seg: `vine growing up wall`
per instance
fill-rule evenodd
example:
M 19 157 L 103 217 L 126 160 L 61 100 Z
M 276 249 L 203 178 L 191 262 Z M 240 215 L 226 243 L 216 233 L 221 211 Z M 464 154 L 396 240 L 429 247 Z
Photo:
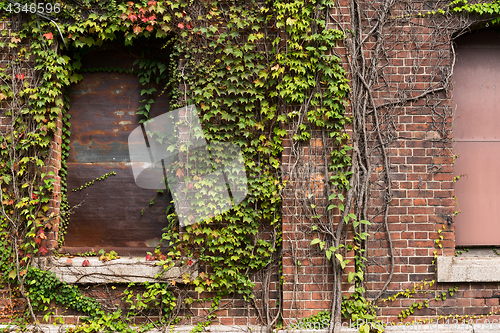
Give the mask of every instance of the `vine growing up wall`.
M 329 15 L 332 25 L 345 33 L 346 60 L 351 78 L 350 85 L 349 106 L 352 113 L 352 163 L 348 172 L 351 176 L 343 204 L 340 208 L 346 218 L 353 212 L 354 236 L 384 232 L 383 244 L 387 244 L 383 256 L 375 252 L 381 248 L 377 239 L 372 241 L 365 237 L 355 238 L 351 248 L 357 250 L 353 260 L 360 261 L 348 278 L 356 283 L 356 293 L 341 311 L 350 313 L 357 312 L 358 318 L 372 319 L 379 301 L 386 291 L 393 291 L 399 287 L 397 282 L 392 281 L 396 265 L 408 266 L 407 258 L 393 246 L 392 236 L 397 228 L 391 229 L 390 218 L 394 221 L 404 222 L 398 209 L 404 206 L 398 199 L 407 197 L 403 194 L 396 177 L 403 175 L 409 180 L 418 177 L 414 190 L 419 195 L 441 170 L 442 166 L 431 163 L 419 171 L 409 169 L 397 158 L 405 155 L 397 149 L 414 147 L 410 140 L 430 141 L 428 147 L 436 148 L 433 153 L 425 156 L 452 156 L 452 136 L 451 79 L 455 57 L 453 50 L 453 39 L 469 31 L 474 27 L 479 28 L 498 23 L 499 3 L 495 1 L 470 4 L 466 1 L 451 1 L 420 2 L 400 0 L 340 2 Z M 336 243 L 339 233 L 333 235 L 329 228 L 336 221 L 316 219 L 321 236 L 313 242 L 328 252 L 344 246 L 345 238 Z M 405 116 L 431 115 L 423 124 L 405 124 Z M 450 222 L 453 207 L 444 207 L 438 215 L 444 224 Z M 400 317 L 405 319 L 423 306 L 415 302 L 407 311 L 403 311 Z M 384 267 L 384 282 L 372 283 L 365 281 L 367 276 L 379 282 L 380 267 Z M 425 132 L 421 138 L 407 137 L 405 131 L 412 131 L 416 135 L 423 127 Z M 442 240 L 444 227 L 431 225 Z M 312 207 L 310 216 L 319 216 Z M 365 285 L 377 286 L 366 290 Z M 445 295 L 448 287 L 442 286 Z M 362 222 L 367 219 L 371 224 Z M 328 242 L 334 245 L 329 248 Z
M 2 81 L 0 98 L 9 122 L 2 129 L 1 194 L 3 254 L 1 263 L 4 283 L 19 286 L 30 316 L 35 319 L 35 311 L 54 301 L 66 307 L 82 296 L 71 286 L 65 299 L 61 301 L 54 289 L 44 288 L 33 276 L 41 273 L 30 268 L 35 256 L 44 255 L 56 245 L 46 236 L 61 232 L 58 220 L 64 219 L 71 207 L 62 204 L 60 212 L 54 206 L 60 201 L 58 179 L 65 176 L 64 166 L 59 170 L 57 139 L 64 139 L 63 159 L 67 154 L 70 127 L 64 127 L 62 133 L 58 122 L 69 123 L 67 103 L 63 98 L 64 88 L 81 80 L 79 60 L 68 51 L 72 48 L 96 48 L 107 42 L 118 40 L 129 46 L 139 38 L 164 38 L 173 50 L 170 64 L 148 64 L 150 78 L 163 72 L 155 72 L 159 65 L 170 68 L 171 79 L 162 87 L 174 102 L 171 108 L 194 104 L 198 107 L 205 137 L 210 141 L 232 142 L 240 148 L 244 157 L 249 194 L 242 203 L 227 213 L 188 227 L 186 232 L 179 238 L 176 213 L 168 215 L 172 227 L 162 236 L 174 244 L 166 254 L 154 253 L 159 265 L 169 267 L 174 258 L 190 262 L 197 259 L 207 267 L 192 283 L 196 292 L 216 292 L 211 313 L 217 309 L 219 299 L 230 294 L 239 295 L 252 304 L 259 313 L 261 323 L 274 326 L 280 317 L 280 303 L 271 300 L 269 285 L 279 269 L 281 238 L 281 192 L 288 180 L 282 178 L 280 162 L 284 139 L 290 133 L 294 145 L 309 141 L 311 127 L 318 129 L 342 148 L 347 138 L 343 131 L 348 120 L 344 114 L 345 100 L 349 88 L 339 58 L 330 52 L 344 36 L 339 30 L 327 29 L 328 15 L 333 3 L 328 1 L 226 1 L 142 1 L 132 2 L 84 0 L 80 2 L 61 2 L 57 18 L 29 13 L 7 14 L 8 3 L 2 3 L 3 19 L 11 23 L 0 45 L 10 59 L 0 73 Z M 148 291 L 149 299 L 165 299 L 165 319 L 194 300 L 170 285 L 159 285 Z M 89 308 L 79 309 L 90 315 L 92 321 L 81 329 L 122 329 L 126 326 L 108 326 L 113 321 L 127 322 L 123 313 L 134 313 L 130 308 L 108 313 L 102 311 L 89 300 Z M 329 196 L 337 187 L 347 187 L 347 177 L 341 173 L 350 164 L 347 149 L 334 150 L 332 172 L 336 175 Z M 149 101 L 138 111 L 147 121 Z M 260 291 L 253 291 L 256 281 L 262 284 Z M 66 194 L 63 181 L 60 193 Z M 54 286 L 59 283 L 47 277 Z M 171 321 L 160 321 L 161 325 Z

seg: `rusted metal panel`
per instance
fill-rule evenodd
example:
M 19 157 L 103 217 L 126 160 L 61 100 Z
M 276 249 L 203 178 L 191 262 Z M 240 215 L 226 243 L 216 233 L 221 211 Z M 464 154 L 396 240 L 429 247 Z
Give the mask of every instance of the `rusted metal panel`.
M 139 106 L 141 86 L 138 77 L 132 74 L 98 72 L 100 73 L 85 73 L 82 81 L 69 90 L 71 123 L 70 155 L 67 161 L 68 169 L 68 201 L 71 206 L 79 205 L 71 216 L 65 240 L 65 249 L 74 252 L 86 249 L 117 249 L 125 255 L 156 246 L 167 223 L 165 211 L 171 200 L 170 194 L 158 194 L 155 190 L 142 189 L 135 184 L 128 151 L 128 136 L 139 124 L 140 117 L 134 114 Z M 168 112 L 168 98 L 164 95 L 155 100 L 154 113 Z M 73 191 L 86 183 L 114 171 L 116 175 L 100 181 L 80 191 Z M 131 60 L 121 56 L 121 61 L 115 62 L 114 66 L 129 65 Z M 102 52 L 97 59 L 97 68 L 103 60 Z M 155 204 L 149 207 L 150 200 L 156 197 Z M 88 62 L 91 68 L 93 62 Z M 141 215 L 143 208 L 146 212 Z
M 149 206 L 150 201 L 158 194 L 153 190 L 140 189 L 135 183 L 129 163 L 90 163 L 86 164 L 70 163 L 68 170 L 68 189 L 78 188 L 90 180 L 112 171 L 116 172 L 116 176 L 111 176 L 104 180 L 97 181 L 92 185 L 80 191 L 70 191 L 68 195 L 69 205 L 74 206 L 80 205 L 71 216 L 66 239 L 66 246 L 85 246 L 97 248 L 126 247 L 153 247 L 157 245 L 162 232 L 167 223 L 165 211 L 172 198 L 165 194 L 156 196 L 155 205 Z M 141 215 L 143 208 L 145 212 Z
M 458 157 L 455 163 L 455 175 L 460 177 L 455 186 L 455 193 L 458 199 L 457 209 L 460 213 L 456 217 L 456 245 L 460 246 L 479 245 L 500 245 L 500 206 L 498 202 L 500 198 L 500 174 L 497 169 L 500 164 L 500 81 L 500 35 L 493 31 L 486 31 L 457 39 L 457 55 L 453 78 L 454 83 L 453 98 L 453 107 L 456 113 L 454 123 L 454 138 L 456 142 L 454 152 Z
M 130 133 L 138 124 L 140 117 L 134 114 L 139 106 L 140 88 L 137 77 L 129 74 L 95 73 L 84 74 L 84 80 L 69 91 L 71 123 L 71 147 L 68 162 L 73 163 L 120 162 L 129 162 L 127 140 Z

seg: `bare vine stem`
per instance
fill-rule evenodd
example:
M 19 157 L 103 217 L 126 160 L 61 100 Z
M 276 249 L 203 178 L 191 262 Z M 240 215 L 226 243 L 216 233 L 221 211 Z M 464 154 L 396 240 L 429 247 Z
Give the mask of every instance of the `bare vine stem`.
M 410 103 L 426 100 L 425 107 L 431 108 L 434 127 L 437 126 L 443 140 L 448 140 L 447 122 L 452 113 L 448 112 L 449 106 L 444 107 L 445 111 L 436 111 L 440 101 L 433 104 L 429 101 L 438 93 L 449 93 L 451 77 L 455 60 L 453 45 L 451 45 L 451 64 L 446 64 L 445 53 L 441 48 L 454 38 L 450 37 L 455 30 L 460 34 L 469 29 L 473 22 L 483 22 L 482 18 L 441 18 L 431 17 L 415 19 L 415 14 L 443 6 L 444 2 L 439 1 L 430 5 L 401 0 L 389 0 L 374 2 L 351 0 L 349 16 L 343 21 L 329 13 L 329 17 L 346 35 L 346 54 L 344 58 L 352 76 L 351 81 L 350 107 L 353 119 L 352 126 L 352 147 L 351 186 L 346 199 L 344 215 L 352 210 L 358 218 L 368 218 L 369 197 L 371 192 L 370 177 L 374 171 L 370 165 L 374 157 L 380 158 L 381 172 L 383 176 L 378 180 L 383 188 L 382 219 L 381 226 L 385 229 L 389 259 L 387 280 L 373 298 L 375 303 L 387 289 L 394 275 L 395 254 L 389 226 L 390 205 L 393 195 L 389 149 L 395 137 L 391 132 L 392 127 L 396 132 L 399 124 L 394 120 L 397 113 Z M 435 32 L 427 34 L 419 34 L 414 30 L 420 28 Z M 405 58 L 404 63 L 396 66 L 392 61 L 396 58 Z M 393 80 L 389 75 L 404 73 Z M 411 55 L 399 56 L 400 52 L 412 53 Z M 431 64 L 428 58 L 437 59 Z M 425 83 L 423 87 L 417 86 L 421 82 Z M 407 59 L 415 60 L 412 65 Z M 435 123 L 442 122 L 443 128 Z M 396 68 L 402 72 L 393 72 Z M 361 246 L 366 250 L 366 243 Z M 403 71 L 409 68 L 409 72 Z

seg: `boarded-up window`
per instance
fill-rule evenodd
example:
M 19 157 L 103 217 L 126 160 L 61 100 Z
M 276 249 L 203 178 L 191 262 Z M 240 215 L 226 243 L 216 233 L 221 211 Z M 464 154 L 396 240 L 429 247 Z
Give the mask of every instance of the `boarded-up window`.
M 500 35 L 495 31 L 483 31 L 458 38 L 456 44 L 456 62 L 453 75 L 454 86 L 453 91 L 453 105 L 456 115 L 454 122 L 454 137 L 455 141 L 454 152 L 458 157 L 455 161 L 455 175 L 460 177 L 455 186 L 455 193 L 458 199 L 458 209 L 459 213 L 456 217 L 456 246 L 483 245 L 500 245 L 500 93 Z
M 67 184 L 69 204 L 73 207 L 77 206 L 71 216 L 65 239 L 65 251 L 80 252 L 99 249 L 114 250 L 123 255 L 144 253 L 157 245 L 160 241 L 162 230 L 167 226 L 166 211 L 171 202 L 169 193 L 159 194 L 155 190 L 139 188 L 135 183 L 130 164 L 128 145 L 128 136 L 139 124 L 141 116 L 135 114 L 140 105 L 142 86 L 137 75 L 109 70 L 112 68 L 131 69 L 134 61 L 141 53 L 141 48 L 108 47 L 89 54 L 82 60 L 83 67 L 92 70 L 83 73 L 83 80 L 69 89 L 71 123 L 70 152 L 67 162 L 68 170 Z M 156 97 L 150 114 L 153 116 L 168 112 L 169 106 L 167 93 Z M 95 179 L 113 171 L 117 174 L 99 181 L 81 191 L 72 191 Z M 154 198 L 154 206 L 149 204 Z

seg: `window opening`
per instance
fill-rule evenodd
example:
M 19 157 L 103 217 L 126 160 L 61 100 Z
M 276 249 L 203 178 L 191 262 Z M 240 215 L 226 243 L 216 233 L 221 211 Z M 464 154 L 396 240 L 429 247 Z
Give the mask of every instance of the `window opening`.
M 454 85 L 453 92 L 453 107 L 456 113 L 454 124 L 454 154 L 458 156 L 455 160 L 455 176 L 460 177 L 455 184 L 455 193 L 458 200 L 456 223 L 456 246 L 479 245 L 483 246 L 500 245 L 500 175 L 498 171 L 500 163 L 500 35 L 497 31 L 490 30 L 470 34 L 456 39 L 456 61 L 453 76 Z
M 160 243 L 163 228 L 167 226 L 166 214 L 172 207 L 172 199 L 168 190 L 158 194 L 158 190 L 141 188 L 135 183 L 131 165 L 127 141 L 131 132 L 138 127 L 143 116 L 137 114 L 142 99 L 141 92 L 145 87 L 141 83 L 136 73 L 127 72 L 144 53 L 145 48 L 154 51 L 148 56 L 162 58 L 168 63 L 169 51 L 160 48 L 166 41 L 159 43 L 156 49 L 149 40 L 147 45 L 138 43 L 132 47 L 109 45 L 86 54 L 82 59 L 83 79 L 68 90 L 71 121 L 70 151 L 67 160 L 67 194 L 68 202 L 73 209 L 65 236 L 63 251 L 73 253 L 104 249 L 117 251 L 121 255 L 139 254 L 144 255 L 146 251 L 150 251 Z M 154 101 L 149 112 L 150 118 L 169 111 L 169 93 L 161 93 L 163 87 L 150 85 L 148 89 L 155 88 Z M 105 180 L 97 180 L 104 175 L 109 175 Z M 90 182 L 91 185 L 75 191 Z

